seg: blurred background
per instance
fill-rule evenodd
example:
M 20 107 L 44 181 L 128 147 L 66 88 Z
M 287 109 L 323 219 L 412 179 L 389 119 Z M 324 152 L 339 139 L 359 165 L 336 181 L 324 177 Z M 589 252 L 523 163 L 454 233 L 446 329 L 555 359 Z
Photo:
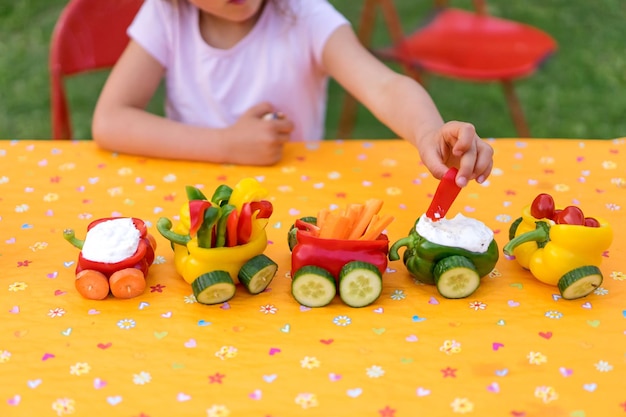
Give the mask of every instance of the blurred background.
M 524 1 L 488 0 L 488 10 L 490 14 L 527 23 L 548 32 L 558 42 L 559 50 L 536 74 L 517 83 L 517 89 L 533 137 L 609 139 L 626 136 L 626 0 L 530 0 Z M 49 105 L 48 51 L 51 31 L 67 0 L 0 0 L 0 139 L 42 139 L 51 137 Z M 475 84 L 429 76 L 428 89 L 446 120 L 462 120 L 474 123 L 481 137 L 515 137 L 516 133 L 499 84 Z M 91 116 L 98 95 L 106 78 L 106 71 L 75 77 L 67 81 L 75 137 L 89 139 Z M 406 34 L 426 18 L 433 4 L 432 0 L 394 0 Z M 360 106 L 354 138 L 392 138 L 397 137 Z M 331 82 L 326 137 L 335 139 L 343 90 Z M 359 0 L 329 0 L 357 27 L 363 1 Z M 380 18 L 372 46 L 382 46 L 389 42 L 388 31 Z M 153 112 L 162 113 L 162 89 L 151 105 Z M 452 5 L 471 10 L 471 0 L 451 0 Z

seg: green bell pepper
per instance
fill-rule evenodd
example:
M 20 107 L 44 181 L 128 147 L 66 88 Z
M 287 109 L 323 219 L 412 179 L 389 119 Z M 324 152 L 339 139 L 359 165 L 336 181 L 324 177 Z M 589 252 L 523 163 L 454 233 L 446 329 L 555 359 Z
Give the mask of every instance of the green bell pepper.
M 443 259 L 452 256 L 463 256 L 473 263 L 479 276 L 482 277 L 490 273 L 495 266 L 499 257 L 499 251 L 495 239 L 492 240 L 485 252 L 474 252 L 458 247 L 447 246 L 434 243 L 426 239 L 417 232 L 415 227 L 419 221 L 418 219 L 413 228 L 406 237 L 399 240 L 392 245 L 389 250 L 389 260 L 394 261 L 400 259 L 399 251 L 402 247 L 406 247 L 403 256 L 403 261 L 409 273 L 419 281 L 425 284 L 435 285 L 434 271 L 436 264 Z

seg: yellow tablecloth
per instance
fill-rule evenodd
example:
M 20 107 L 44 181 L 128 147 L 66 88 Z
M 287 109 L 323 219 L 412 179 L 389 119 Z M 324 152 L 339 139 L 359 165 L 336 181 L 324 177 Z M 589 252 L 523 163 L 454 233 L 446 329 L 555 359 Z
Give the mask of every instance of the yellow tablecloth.
M 336 301 L 320 309 L 303 308 L 290 296 L 290 258 L 286 232 L 297 217 L 317 214 L 318 210 L 376 197 L 385 199 L 383 210 L 397 216 L 387 231 L 392 242 L 406 235 L 417 217 L 425 211 L 437 184 L 419 162 L 417 152 L 404 141 L 351 141 L 288 145 L 284 160 L 275 167 L 241 167 L 149 159 L 115 154 L 97 149 L 92 142 L 1 141 L 0 151 L 0 416 L 241 416 L 280 417 L 303 416 L 515 416 L 614 416 L 626 414 L 626 268 L 625 263 L 626 141 L 542 140 L 495 140 L 495 168 L 487 184 L 472 183 L 462 191 L 449 214 L 460 212 L 483 221 L 494 230 L 500 249 L 506 243 L 509 225 L 540 191 L 553 194 L 558 206 L 579 205 L 587 214 L 606 218 L 614 227 L 616 237 L 601 266 L 605 281 L 596 293 L 577 301 L 560 300 L 557 289 L 541 283 L 502 255 L 495 269 L 469 299 L 446 300 L 433 287 L 415 284 L 400 261 L 390 263 L 384 278 L 384 292 L 376 304 L 356 310 Z M 240 288 L 234 298 L 221 306 L 195 304 L 190 286 L 175 273 L 170 246 L 153 228 L 159 216 L 174 218 L 186 198 L 184 188 L 188 184 L 211 190 L 220 183 L 233 184 L 247 176 L 254 176 L 268 189 L 275 209 L 267 229 L 270 243 L 265 253 L 279 263 L 279 271 L 268 291 L 253 297 Z M 150 270 L 146 294 L 129 300 L 88 301 L 74 290 L 74 271 L 78 250 L 63 240 L 62 229 L 71 227 L 83 238 L 90 220 L 110 216 L 135 216 L 147 221 L 158 242 L 157 262 Z

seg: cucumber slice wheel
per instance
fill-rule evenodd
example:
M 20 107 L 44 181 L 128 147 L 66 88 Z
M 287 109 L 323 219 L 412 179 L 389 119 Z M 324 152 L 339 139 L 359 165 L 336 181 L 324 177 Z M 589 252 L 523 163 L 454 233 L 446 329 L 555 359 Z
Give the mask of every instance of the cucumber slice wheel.
M 371 304 L 378 299 L 382 291 L 382 276 L 377 267 L 370 263 L 359 261 L 352 261 L 343 266 L 339 275 L 339 295 L 343 302 L 352 307 L 363 307 Z
M 467 257 L 456 256 L 450 256 L 439 261 L 435 266 L 433 273 L 436 287 L 440 294 L 444 297 L 453 299 L 464 298 L 472 294 L 478 287 L 480 283 L 480 278 L 473 263 Z
M 570 300 L 584 297 L 592 292 L 602 284 L 603 277 L 599 268 L 595 266 L 582 266 L 567 273 L 560 278 L 558 282 L 558 287 L 561 294 L 562 298 Z
M 264 254 L 259 254 L 248 261 L 243 265 L 238 274 L 238 279 L 247 290 L 252 294 L 258 294 L 264 291 L 271 282 L 277 273 L 278 265 L 272 260 Z
M 307 265 L 295 272 L 292 280 L 291 291 L 294 298 L 302 305 L 309 307 L 321 307 L 327 305 L 332 301 L 336 294 L 336 286 L 334 277 L 326 270 L 320 267 L 311 265 Z
M 195 279 L 191 285 L 194 295 L 199 303 L 206 304 L 216 304 L 225 302 L 232 298 L 235 293 L 236 287 L 229 273 L 225 271 L 217 270 L 202 275 Z

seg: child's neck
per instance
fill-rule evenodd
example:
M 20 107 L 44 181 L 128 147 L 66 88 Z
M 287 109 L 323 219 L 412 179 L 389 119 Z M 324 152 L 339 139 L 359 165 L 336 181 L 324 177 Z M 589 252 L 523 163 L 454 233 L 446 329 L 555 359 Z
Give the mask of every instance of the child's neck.
M 240 22 L 235 22 L 219 18 L 200 10 L 200 16 L 199 20 L 200 32 L 203 39 L 207 44 L 215 48 L 222 49 L 230 49 L 240 41 L 253 29 L 261 14 L 262 10 L 261 8 L 258 13 L 246 21 Z

